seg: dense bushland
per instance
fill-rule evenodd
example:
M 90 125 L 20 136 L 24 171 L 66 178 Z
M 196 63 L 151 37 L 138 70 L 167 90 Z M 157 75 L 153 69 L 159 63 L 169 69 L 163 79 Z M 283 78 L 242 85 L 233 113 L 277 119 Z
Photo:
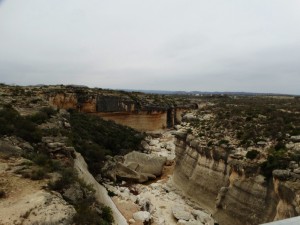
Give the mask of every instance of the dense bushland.
M 96 116 L 80 113 L 72 111 L 70 115 L 70 121 L 72 128 L 71 136 L 70 138 L 75 148 L 83 155 L 89 166 L 89 169 L 94 175 L 99 173 L 103 164 L 106 155 L 122 155 L 134 150 L 138 149 L 140 143 L 143 138 L 143 135 L 131 128 L 119 125 L 112 121 L 106 121 Z
M 0 111 L 0 135 L 14 135 L 22 138 L 27 141 L 31 143 L 36 143 L 41 141 L 41 137 L 42 137 L 40 130 L 37 128 L 37 124 L 32 121 L 30 117 L 22 117 L 13 107 L 9 105 L 5 105 Z

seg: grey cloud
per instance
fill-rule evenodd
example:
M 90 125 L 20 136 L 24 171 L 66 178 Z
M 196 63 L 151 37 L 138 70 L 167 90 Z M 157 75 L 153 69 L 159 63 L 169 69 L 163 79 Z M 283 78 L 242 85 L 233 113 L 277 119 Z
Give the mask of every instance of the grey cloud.
M 67 0 L 63 1 L 55 0 L 30 0 L 22 1 L 14 0 L 0 1 L 0 82 L 25 84 L 44 83 L 73 83 L 94 86 L 113 88 L 183 90 L 244 91 L 274 92 L 300 94 L 300 90 L 297 86 L 300 82 L 300 65 L 297 60 L 300 56 L 300 32 L 298 28 L 300 17 L 298 11 L 300 4 L 298 0 L 282 1 L 278 0 L 228 1 L 208 1 L 200 0 L 182 1 L 178 0 L 150 1 L 131 0 L 127 1 Z

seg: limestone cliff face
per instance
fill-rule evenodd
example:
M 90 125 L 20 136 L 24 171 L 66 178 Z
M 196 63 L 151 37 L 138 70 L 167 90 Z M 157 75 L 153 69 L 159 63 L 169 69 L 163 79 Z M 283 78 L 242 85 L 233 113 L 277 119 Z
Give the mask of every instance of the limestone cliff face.
M 167 122 L 167 113 L 162 111 L 155 111 L 149 112 L 141 111 L 137 113 L 126 113 L 115 112 L 107 113 L 99 112 L 94 114 L 97 115 L 106 120 L 112 120 L 117 123 L 120 124 L 131 127 L 137 130 L 142 131 L 150 131 L 162 129 L 167 127 L 166 120 Z
M 58 108 L 69 109 L 74 109 L 82 112 L 94 114 L 108 120 L 112 120 L 117 123 L 131 127 L 141 131 L 151 131 L 171 127 L 181 121 L 183 112 L 190 108 L 194 108 L 198 105 L 181 106 L 179 107 L 171 104 L 159 103 L 155 104 L 152 102 L 151 104 L 145 101 L 133 99 L 124 94 L 109 93 L 105 93 L 89 90 L 91 89 L 68 89 L 62 90 L 45 94 L 50 103 Z
M 98 201 L 103 204 L 110 207 L 115 221 L 114 220 L 114 225 L 126 225 L 128 224 L 126 220 L 117 208 L 116 206 L 108 195 L 106 190 L 105 187 L 98 183 L 88 170 L 88 167 L 85 161 L 81 155 L 81 154 L 76 152 L 76 158 L 74 162 L 74 167 L 78 173 L 79 177 L 87 184 L 92 186 L 95 191 L 95 196 Z
M 276 177 L 267 181 L 263 176 L 259 174 L 259 166 L 251 163 L 239 160 L 233 159 L 225 153 L 213 151 L 208 148 L 201 148 L 191 135 L 177 134 L 176 147 L 176 165 L 173 177 L 174 183 L 177 187 L 183 191 L 185 195 L 196 201 L 203 207 L 210 210 L 221 225 L 238 224 L 258 224 L 299 215 L 299 201 L 300 199 L 298 182 L 291 181 Z
M 57 93 L 57 94 L 49 96 L 49 99 L 50 103 L 58 107 L 58 108 L 71 109 L 76 109 L 77 107 L 77 96 L 75 94 Z
M 298 181 L 297 179 L 285 180 L 281 178 L 283 177 L 278 177 L 273 172 L 274 182 L 274 191 L 275 193 L 278 198 L 278 203 L 276 207 L 276 212 L 274 220 L 279 220 L 300 215 L 300 194 L 299 189 L 300 191 L 300 186 Z

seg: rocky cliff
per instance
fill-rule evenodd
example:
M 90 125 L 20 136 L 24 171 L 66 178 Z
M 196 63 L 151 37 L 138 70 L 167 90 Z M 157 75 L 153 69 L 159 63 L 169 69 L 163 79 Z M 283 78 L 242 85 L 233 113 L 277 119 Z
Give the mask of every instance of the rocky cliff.
M 210 210 L 221 225 L 238 224 L 257 224 L 296 216 L 300 214 L 299 208 L 300 204 L 299 199 L 300 188 L 299 175 L 285 170 L 273 170 L 273 178 L 267 179 L 260 174 L 260 167 L 257 163 L 253 163 L 249 161 L 235 159 L 233 155 L 228 154 L 225 150 L 220 151 L 210 148 L 201 147 L 195 136 L 187 134 L 179 130 L 176 134 L 176 165 L 173 177 L 174 184 L 193 200 L 197 201 L 201 206 Z
M 82 112 L 94 114 L 108 120 L 112 120 L 117 123 L 131 127 L 141 131 L 151 131 L 171 127 L 180 122 L 182 113 L 188 109 L 196 109 L 198 104 L 185 102 L 177 102 L 176 100 L 165 97 L 151 95 L 147 95 L 140 93 L 132 93 L 94 89 L 71 87 L 57 87 L 57 89 L 48 90 L 44 92 L 44 96 L 49 100 L 51 104 L 59 108 L 68 109 L 74 109 Z
M 128 223 L 116 207 L 112 200 L 111 199 L 108 195 L 107 190 L 102 185 L 98 183 L 88 170 L 88 166 L 85 161 L 81 154 L 77 153 L 76 154 L 76 158 L 74 164 L 74 166 L 80 178 L 89 185 L 91 185 L 95 191 L 95 196 L 98 201 L 103 204 L 110 207 L 112 209 L 112 213 L 114 218 L 114 224 L 117 225 L 127 225 Z

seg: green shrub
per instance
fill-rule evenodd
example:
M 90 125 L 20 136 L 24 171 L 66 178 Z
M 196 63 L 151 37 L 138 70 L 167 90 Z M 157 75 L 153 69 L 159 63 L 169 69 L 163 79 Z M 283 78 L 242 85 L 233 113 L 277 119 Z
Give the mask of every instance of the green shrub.
M 107 190 L 109 196 L 112 197 L 116 196 L 116 195 L 113 191 Z
M 230 142 L 227 140 L 223 139 L 218 142 L 219 145 L 226 144 L 226 145 Z
M 31 116 L 26 117 L 34 123 L 39 124 L 45 123 L 49 118 L 57 113 L 58 112 L 51 107 L 45 107 L 40 110 L 40 111 L 35 114 Z
M 4 198 L 5 196 L 6 195 L 4 190 L 0 190 L 0 198 Z
M 39 129 L 37 127 L 35 123 L 34 123 L 26 117 L 22 117 L 18 112 L 9 105 L 5 105 L 0 111 L 0 124 L 1 122 L 0 131 L 0 135 L 15 135 L 22 138 L 27 141 L 31 143 L 36 143 L 40 141 L 41 141 L 41 133 Z
M 40 168 L 39 169 L 33 170 L 30 176 L 31 179 L 34 180 L 41 180 L 47 177 L 47 172 L 44 170 L 46 169 Z
M 32 153 L 31 155 L 30 153 L 30 159 L 35 163 L 40 166 L 46 166 L 49 162 L 51 160 L 50 157 L 45 154 L 41 153 L 41 154 L 36 153 Z
M 39 112 L 33 115 L 28 117 L 31 121 L 37 124 L 41 124 L 45 122 L 48 118 L 48 115 L 46 113 L 42 112 Z
M 48 185 L 50 189 L 57 191 L 61 191 L 65 188 L 69 187 L 71 183 L 72 184 L 75 181 L 77 176 L 76 175 L 73 168 L 63 168 L 60 172 L 61 176 L 62 177 L 54 182 L 49 182 Z
M 259 155 L 259 151 L 255 150 L 251 150 L 246 153 L 246 158 L 253 160 L 254 159 Z
M 275 145 L 274 149 L 277 151 L 281 150 L 285 150 L 285 148 L 286 148 L 284 143 L 281 141 L 280 141 Z
M 105 206 L 101 208 L 102 212 L 101 214 L 91 207 L 94 203 L 94 199 L 92 198 L 88 198 L 79 202 L 75 205 L 76 213 L 73 219 L 73 222 L 77 225 L 87 225 L 85 224 L 94 225 L 111 225 L 114 221 L 112 214 L 112 212 L 110 208 Z
M 56 115 L 58 111 L 51 107 L 45 107 L 41 109 L 41 112 L 45 113 L 48 117 L 49 118 L 54 115 Z
M 207 147 L 211 147 L 213 145 L 213 141 L 211 140 L 207 143 Z
M 110 207 L 106 206 L 105 205 L 102 209 L 102 217 L 103 219 L 111 224 L 114 222 L 114 219 L 112 215 L 112 211 Z
M 289 161 L 289 160 L 283 158 L 277 155 L 269 155 L 266 161 L 261 164 L 261 173 L 268 179 L 272 177 L 272 174 L 273 170 L 278 169 L 285 169 L 288 167 Z

